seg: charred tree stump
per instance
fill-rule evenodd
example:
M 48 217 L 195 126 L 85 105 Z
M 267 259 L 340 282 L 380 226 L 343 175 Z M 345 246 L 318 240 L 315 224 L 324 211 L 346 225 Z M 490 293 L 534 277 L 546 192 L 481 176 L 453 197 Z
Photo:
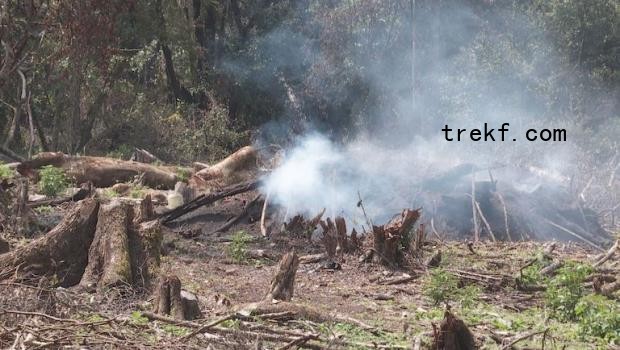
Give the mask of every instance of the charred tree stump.
M 433 323 L 434 343 L 432 349 L 441 350 L 472 350 L 476 349 L 474 337 L 469 329 L 462 320 L 453 315 L 450 310 L 446 310 L 438 331 Z
M 420 216 L 419 210 L 412 210 L 406 209 L 399 215 L 383 226 L 373 226 L 373 233 L 374 255 L 376 260 L 388 265 L 395 266 L 401 265 L 402 257 L 402 244 L 404 236 L 408 234 L 410 230 Z
M 80 282 L 80 286 L 90 289 L 103 289 L 121 286 L 131 286 L 135 288 L 150 289 L 152 277 L 157 271 L 159 264 L 162 236 L 159 223 L 155 221 L 147 222 L 139 222 L 149 216 L 152 204 L 149 200 L 142 204 L 134 221 L 134 207 L 117 199 L 107 204 L 102 206 L 99 212 L 99 216 L 94 239 L 89 251 L 88 265 Z
M 181 281 L 176 275 L 169 275 L 161 278 L 157 287 L 154 305 L 154 312 L 158 314 L 171 316 L 176 319 L 183 320 L 191 320 L 202 317 L 196 296 L 188 292 L 181 289 Z
M 299 265 L 299 258 L 295 251 L 287 253 L 283 256 L 278 266 L 278 271 L 271 281 L 271 288 L 266 298 L 270 300 L 289 301 L 292 299 L 294 291 L 294 284 L 296 272 Z
M 88 260 L 89 247 L 93 240 L 97 219 L 99 205 L 94 199 L 87 199 L 80 202 L 76 208 L 66 216 L 62 222 L 44 236 L 27 245 L 0 256 L 0 279 L 15 277 L 19 280 L 24 280 L 29 278 L 47 276 L 56 276 L 57 280 L 56 284 L 65 287 L 74 285 L 78 283 L 83 273 Z

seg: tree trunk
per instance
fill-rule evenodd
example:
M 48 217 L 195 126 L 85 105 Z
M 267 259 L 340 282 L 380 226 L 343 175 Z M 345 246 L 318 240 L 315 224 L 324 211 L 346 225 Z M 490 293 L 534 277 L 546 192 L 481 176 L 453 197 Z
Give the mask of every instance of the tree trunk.
M 120 182 L 127 182 L 133 180 L 135 176 L 139 176 L 144 173 L 144 184 L 152 188 L 169 189 L 173 189 L 178 179 L 174 169 L 170 167 L 161 167 L 142 163 L 102 157 L 69 156 L 62 153 L 46 152 L 38 155 L 30 161 L 22 162 L 16 169 L 21 175 L 33 178 L 37 177 L 36 169 L 46 165 L 51 165 L 65 169 L 65 174 L 77 183 L 81 183 L 92 182 L 95 187 L 109 187 Z
M 0 280 L 12 277 L 22 280 L 32 277 L 48 276 L 57 279 L 55 284 L 66 287 L 78 284 L 88 260 L 88 249 L 93 239 L 96 225 L 99 205 L 94 199 L 88 199 L 80 202 L 76 208 L 64 218 L 61 223 L 44 236 L 30 243 L 11 252 L 0 256 Z

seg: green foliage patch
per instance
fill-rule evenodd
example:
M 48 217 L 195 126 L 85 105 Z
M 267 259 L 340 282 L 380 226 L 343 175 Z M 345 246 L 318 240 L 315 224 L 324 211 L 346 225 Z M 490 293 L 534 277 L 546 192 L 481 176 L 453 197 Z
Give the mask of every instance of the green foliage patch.
M 5 179 L 9 179 L 13 177 L 14 175 L 14 173 L 7 165 L 0 161 L 0 180 Z
M 239 231 L 232 236 L 232 241 L 227 247 L 227 253 L 230 258 L 234 261 L 238 263 L 245 262 L 247 259 L 247 249 L 248 243 L 252 240 L 252 236 L 251 236 L 244 231 Z
M 576 316 L 575 307 L 584 293 L 583 283 L 585 279 L 593 270 L 590 266 L 574 262 L 567 262 L 563 267 L 558 270 L 558 274 L 549 282 L 545 296 L 545 300 L 546 306 L 550 309 L 552 316 L 557 318 L 562 321 L 566 321 L 575 320 Z
M 40 177 L 39 184 L 39 189 L 45 196 L 53 197 L 66 190 L 69 185 L 69 181 L 64 172 L 61 168 L 54 167 L 54 166 L 49 165 L 42 167 L 39 173 Z

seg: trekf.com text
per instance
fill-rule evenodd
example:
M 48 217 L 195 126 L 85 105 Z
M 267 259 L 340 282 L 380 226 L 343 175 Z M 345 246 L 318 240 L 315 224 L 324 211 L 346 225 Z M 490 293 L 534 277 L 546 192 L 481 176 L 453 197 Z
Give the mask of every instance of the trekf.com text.
M 472 141 L 503 141 L 510 140 L 509 133 L 509 123 L 503 123 L 500 128 L 489 128 L 488 124 L 484 122 L 484 127 L 480 129 L 476 128 L 470 129 L 461 128 L 453 129 L 446 124 L 442 131 L 446 141 L 463 141 L 469 139 Z M 555 141 L 566 141 L 566 129 L 528 129 L 525 133 L 525 139 L 529 141 Z M 512 137 L 512 141 L 517 141 L 517 138 Z

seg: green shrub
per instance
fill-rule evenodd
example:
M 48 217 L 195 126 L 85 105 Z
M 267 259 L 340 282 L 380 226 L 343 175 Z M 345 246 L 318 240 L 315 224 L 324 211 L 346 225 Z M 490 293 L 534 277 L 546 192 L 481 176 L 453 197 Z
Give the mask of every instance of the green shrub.
M 13 177 L 14 173 L 8 166 L 0 161 L 0 180 L 4 179 L 8 179 Z
M 63 170 L 53 166 L 49 165 L 43 167 L 40 171 L 39 190 L 47 196 L 53 197 L 67 189 L 69 182 Z
M 583 336 L 592 336 L 601 338 L 609 342 L 620 342 L 620 308 L 616 301 L 610 300 L 603 296 L 591 294 L 580 299 L 575 308 L 575 315 L 579 323 L 579 333 Z
M 583 284 L 586 277 L 592 272 L 592 268 L 586 265 L 573 262 L 569 262 L 559 270 L 557 275 L 549 282 L 545 296 L 546 306 L 551 310 L 552 316 L 562 321 L 575 320 L 575 307 L 584 293 Z
M 227 248 L 227 252 L 229 257 L 234 261 L 238 263 L 243 262 L 247 260 L 247 244 L 251 241 L 252 237 L 243 231 L 239 231 L 232 236 L 232 241 Z
M 431 299 L 435 305 L 453 299 L 456 294 L 458 287 L 458 280 L 456 276 L 440 268 L 433 269 L 430 275 L 430 279 L 424 283 L 423 290 L 424 295 Z

